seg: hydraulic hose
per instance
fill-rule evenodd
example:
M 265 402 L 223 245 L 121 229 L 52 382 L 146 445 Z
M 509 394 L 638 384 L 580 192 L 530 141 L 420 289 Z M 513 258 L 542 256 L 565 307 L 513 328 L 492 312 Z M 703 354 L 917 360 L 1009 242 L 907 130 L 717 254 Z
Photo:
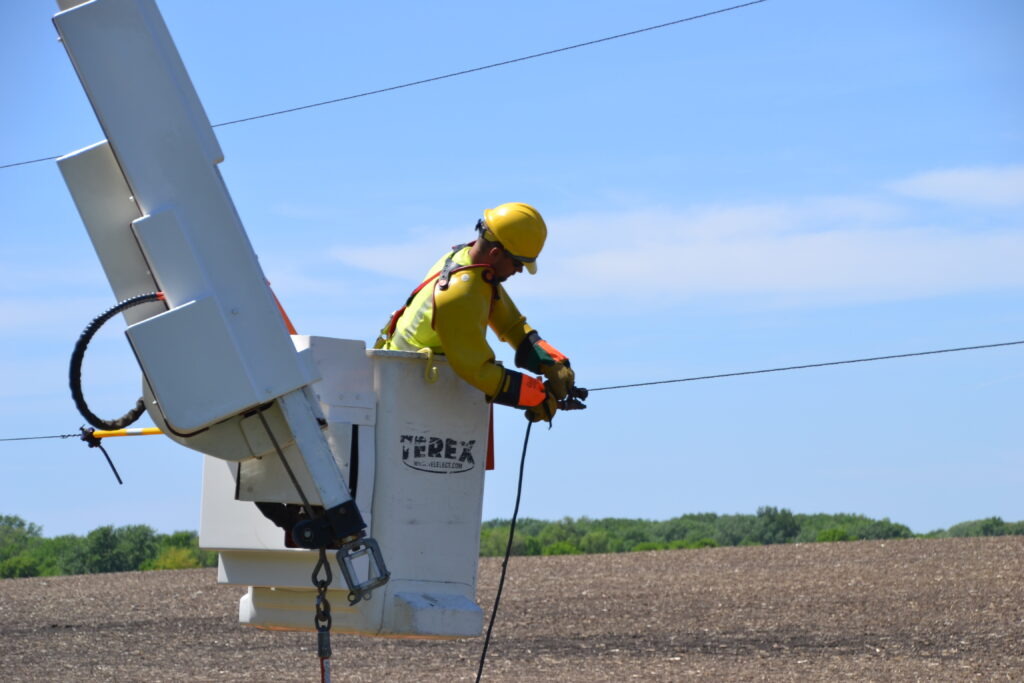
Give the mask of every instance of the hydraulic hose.
M 105 420 L 95 415 L 89 408 L 83 395 L 81 384 L 81 368 L 87 346 L 93 337 L 110 318 L 128 309 L 141 304 L 164 299 L 163 292 L 153 292 L 132 297 L 119 303 L 91 321 L 80 336 L 75 345 L 71 358 L 69 373 L 70 390 L 77 409 L 87 422 L 97 429 L 110 430 L 122 429 L 135 422 L 145 411 L 144 400 L 140 397 L 133 408 L 121 417 L 113 420 Z

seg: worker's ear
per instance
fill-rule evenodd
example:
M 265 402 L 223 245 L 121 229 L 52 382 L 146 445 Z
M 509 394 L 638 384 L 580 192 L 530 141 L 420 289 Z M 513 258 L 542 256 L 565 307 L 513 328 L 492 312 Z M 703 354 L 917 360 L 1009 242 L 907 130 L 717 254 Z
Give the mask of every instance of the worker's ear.
M 497 263 L 503 254 L 503 248 L 496 246 L 490 248 L 487 252 L 488 263 L 493 264 Z

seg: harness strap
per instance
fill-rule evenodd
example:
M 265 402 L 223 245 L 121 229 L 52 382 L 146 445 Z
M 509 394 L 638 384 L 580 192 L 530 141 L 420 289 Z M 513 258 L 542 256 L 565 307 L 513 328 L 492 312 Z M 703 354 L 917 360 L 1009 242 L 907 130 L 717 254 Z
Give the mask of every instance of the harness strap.
M 457 267 L 454 261 L 454 255 L 464 248 L 471 246 L 472 242 L 453 246 L 451 252 L 446 258 L 441 271 L 433 277 L 438 277 L 438 287 L 443 291 L 447 290 L 450 283 L 451 276 L 455 271 L 469 266 L 463 266 Z M 410 297 L 409 303 L 412 303 Z
M 459 272 L 475 268 L 483 269 L 481 276 L 485 282 L 492 285 L 491 308 L 493 309 L 494 302 L 498 297 L 498 291 L 493 282 L 493 271 L 491 266 L 486 264 L 469 264 L 471 265 L 460 266 L 450 269 L 447 274 L 449 281 L 451 276 Z M 447 290 L 448 282 L 441 283 L 439 277 L 438 288 L 442 290 Z M 436 311 L 436 289 L 432 294 L 432 306 Z M 431 328 L 436 330 L 436 316 L 431 316 Z M 445 275 L 442 270 L 442 277 Z
M 399 320 L 420 290 L 440 275 L 440 271 L 429 277 L 412 291 L 407 300 L 406 304 L 393 312 L 388 322 L 381 331 L 374 348 L 382 348 L 387 341 L 393 337 Z
M 441 270 L 431 275 L 413 290 L 402 307 L 394 311 L 388 323 L 382 330 L 375 348 L 380 348 L 385 342 L 393 337 L 399 320 L 419 292 L 426 286 L 436 279 L 441 290 L 446 290 L 450 284 L 451 276 L 459 271 L 476 267 L 491 268 L 484 264 L 472 264 L 464 266 L 455 263 L 454 256 L 464 248 L 472 246 L 473 242 L 453 246 L 451 251 L 446 258 Z M 497 298 L 497 289 L 494 289 L 495 298 Z M 485 279 L 489 280 L 485 275 Z

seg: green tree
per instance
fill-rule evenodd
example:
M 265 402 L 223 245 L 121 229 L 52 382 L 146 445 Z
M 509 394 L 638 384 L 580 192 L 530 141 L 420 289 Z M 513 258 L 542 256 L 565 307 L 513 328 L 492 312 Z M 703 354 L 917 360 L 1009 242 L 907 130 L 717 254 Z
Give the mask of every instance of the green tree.
M 656 550 L 663 550 L 667 548 L 666 544 L 656 541 L 643 541 L 632 546 L 631 551 L 636 552 Z
M 158 552 L 158 542 L 154 531 L 151 527 L 144 525 L 130 525 L 117 528 L 115 534 L 117 541 L 116 552 L 119 559 L 121 568 L 114 571 L 128 571 L 139 570 L 146 562 L 155 558 Z
M 102 573 L 119 571 L 123 566 L 117 555 L 117 538 L 112 524 L 96 528 L 85 537 L 85 542 L 83 562 L 86 573 Z
M 858 539 L 875 540 L 906 538 L 912 538 L 914 534 L 909 528 L 904 525 L 891 522 L 887 517 L 880 520 L 871 520 L 867 518 L 861 518 L 862 522 L 852 525 L 849 529 L 851 536 Z
M 26 553 L 21 553 L 0 562 L 0 578 L 22 578 L 39 576 L 40 574 L 38 559 Z
M 817 534 L 816 541 L 819 542 L 839 542 L 852 540 L 851 539 L 849 534 L 844 527 L 835 527 L 822 530 Z
M 558 543 L 568 543 L 575 546 L 574 540 L 575 536 L 575 530 L 574 525 L 571 520 L 564 519 L 559 522 L 550 523 L 544 527 L 536 537 L 542 548 L 554 545 Z
M 41 538 L 42 528 L 34 524 L 27 522 L 18 516 L 8 515 L 0 515 L 0 562 L 20 554 L 32 543 Z
M 568 540 L 562 540 L 542 547 L 542 555 L 573 555 L 583 553 L 580 549 Z
M 657 538 L 670 544 L 681 541 L 693 541 L 703 538 L 709 539 L 714 536 L 719 515 L 712 513 L 703 514 L 692 514 L 670 519 L 655 525 L 654 534 Z
M 587 532 L 580 540 L 579 547 L 582 552 L 589 554 L 607 553 L 612 552 L 612 537 L 607 531 L 600 529 Z
M 45 551 L 46 561 L 41 575 L 48 576 L 57 575 L 82 574 L 87 572 L 86 561 L 86 539 L 76 535 L 68 534 L 45 540 Z
M 713 539 L 705 537 L 691 540 L 677 540 L 669 542 L 668 547 L 670 549 L 694 549 L 710 547 L 717 547 L 718 545 Z
M 481 529 L 481 537 L 479 554 L 484 557 L 488 557 L 503 556 L 507 544 L 508 532 L 507 527 L 499 527 L 484 525 Z
M 983 519 L 959 523 L 951 527 L 948 531 L 950 536 L 957 537 L 995 536 L 1007 535 L 1008 531 L 1008 526 L 1001 517 L 996 516 Z
M 150 527 L 143 525 L 131 525 L 118 528 L 108 525 L 93 530 L 85 537 L 84 558 L 85 571 L 89 573 L 100 573 L 137 570 L 142 568 L 143 564 L 157 555 L 157 544 L 154 532 Z
M 170 534 L 159 534 L 155 536 L 155 540 L 157 548 L 154 556 L 142 562 L 140 568 L 144 570 L 159 569 L 176 569 L 217 566 L 217 553 L 200 549 L 197 532 L 189 531 L 177 531 Z
M 146 563 L 144 569 L 159 570 L 173 570 L 180 569 L 197 568 L 201 566 L 195 552 L 188 548 L 169 546 L 163 549 L 156 557 Z
M 762 544 L 772 544 L 791 542 L 797 537 L 800 531 L 799 524 L 790 510 L 784 508 L 780 509 L 769 506 L 762 506 L 757 511 L 757 522 L 751 539 Z
M 198 548 L 198 536 L 196 532 L 192 531 L 176 531 L 169 534 L 163 534 L 156 537 L 160 548 L 174 547 L 177 548 Z
M 734 546 L 753 543 L 752 539 L 758 519 L 752 515 L 722 515 L 717 520 L 712 538 L 721 546 Z
M 513 555 L 528 556 L 535 556 L 542 554 L 542 545 L 536 537 L 531 536 L 521 535 L 517 532 L 514 537 L 511 551 Z

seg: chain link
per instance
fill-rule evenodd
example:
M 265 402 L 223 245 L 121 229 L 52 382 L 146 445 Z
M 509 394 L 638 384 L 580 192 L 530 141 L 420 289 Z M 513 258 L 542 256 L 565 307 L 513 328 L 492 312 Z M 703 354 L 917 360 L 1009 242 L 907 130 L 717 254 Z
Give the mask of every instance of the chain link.
M 332 572 L 325 548 L 320 548 L 318 561 L 313 571 L 312 578 L 313 585 L 317 589 L 314 622 L 317 632 L 317 653 L 320 659 L 322 681 L 330 681 L 330 669 L 329 660 L 332 654 L 330 640 L 330 633 L 332 624 L 331 609 L 327 594 L 328 589 L 333 579 Z
M 312 575 L 313 586 L 317 589 L 316 608 L 314 623 L 318 631 L 329 631 L 331 627 L 331 621 L 330 604 L 327 598 L 327 591 L 333 579 L 332 573 L 325 548 L 320 548 L 319 553 L 319 558 Z M 324 578 L 320 577 L 322 570 Z

